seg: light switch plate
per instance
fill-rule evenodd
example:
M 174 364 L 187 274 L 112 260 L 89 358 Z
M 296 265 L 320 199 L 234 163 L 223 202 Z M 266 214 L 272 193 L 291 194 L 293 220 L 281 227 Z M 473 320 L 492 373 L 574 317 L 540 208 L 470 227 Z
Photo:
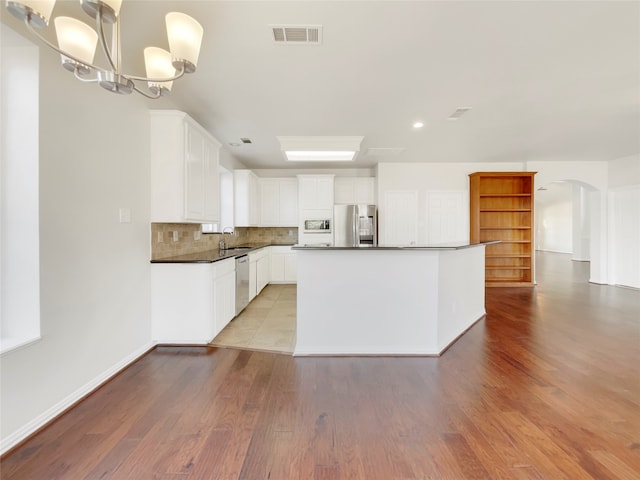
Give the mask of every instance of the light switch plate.
M 121 207 L 119 210 L 119 222 L 122 223 L 131 223 L 131 212 L 130 208 L 126 207 Z

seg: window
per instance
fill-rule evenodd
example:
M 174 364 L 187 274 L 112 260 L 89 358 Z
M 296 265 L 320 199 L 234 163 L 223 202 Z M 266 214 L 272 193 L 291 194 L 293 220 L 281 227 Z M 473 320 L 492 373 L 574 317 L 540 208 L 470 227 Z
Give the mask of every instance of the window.
M 39 149 L 39 67 L 38 48 L 4 25 L 0 24 L 1 49 L 0 102 L 1 115 L 0 188 L 0 354 L 37 340 L 40 336 L 39 239 L 38 173 Z

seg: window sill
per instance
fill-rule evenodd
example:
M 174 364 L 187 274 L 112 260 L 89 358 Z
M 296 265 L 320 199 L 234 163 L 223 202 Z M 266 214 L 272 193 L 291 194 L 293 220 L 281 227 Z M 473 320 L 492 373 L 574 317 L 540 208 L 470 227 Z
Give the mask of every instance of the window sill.
M 28 338 L 6 338 L 0 339 L 0 356 L 3 356 L 8 353 L 19 349 L 40 341 L 41 337 L 39 335 L 34 337 Z

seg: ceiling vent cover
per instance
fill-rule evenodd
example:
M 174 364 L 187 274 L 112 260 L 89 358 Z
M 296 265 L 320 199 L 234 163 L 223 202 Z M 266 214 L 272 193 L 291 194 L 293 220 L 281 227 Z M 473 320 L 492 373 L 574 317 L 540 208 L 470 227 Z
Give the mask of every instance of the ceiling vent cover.
M 272 32 L 272 40 L 277 44 L 319 45 L 322 41 L 322 25 L 270 25 Z
M 466 113 L 472 109 L 471 107 L 459 107 L 446 119 L 453 121 L 457 120 L 461 117 Z
M 369 157 L 374 156 L 378 157 L 381 156 L 397 156 L 401 154 L 405 151 L 405 147 L 373 147 L 367 149 L 365 156 Z

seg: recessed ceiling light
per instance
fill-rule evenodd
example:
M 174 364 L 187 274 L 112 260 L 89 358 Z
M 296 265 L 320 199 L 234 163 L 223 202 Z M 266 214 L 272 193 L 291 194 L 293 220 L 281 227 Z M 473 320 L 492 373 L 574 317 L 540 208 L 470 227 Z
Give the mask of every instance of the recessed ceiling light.
M 414 129 L 419 129 L 423 127 L 424 127 L 424 123 L 419 121 L 416 122 L 412 124 L 414 125 L 412 125 Z
M 355 158 L 356 151 L 285 151 L 286 158 L 290 161 L 351 161 Z

